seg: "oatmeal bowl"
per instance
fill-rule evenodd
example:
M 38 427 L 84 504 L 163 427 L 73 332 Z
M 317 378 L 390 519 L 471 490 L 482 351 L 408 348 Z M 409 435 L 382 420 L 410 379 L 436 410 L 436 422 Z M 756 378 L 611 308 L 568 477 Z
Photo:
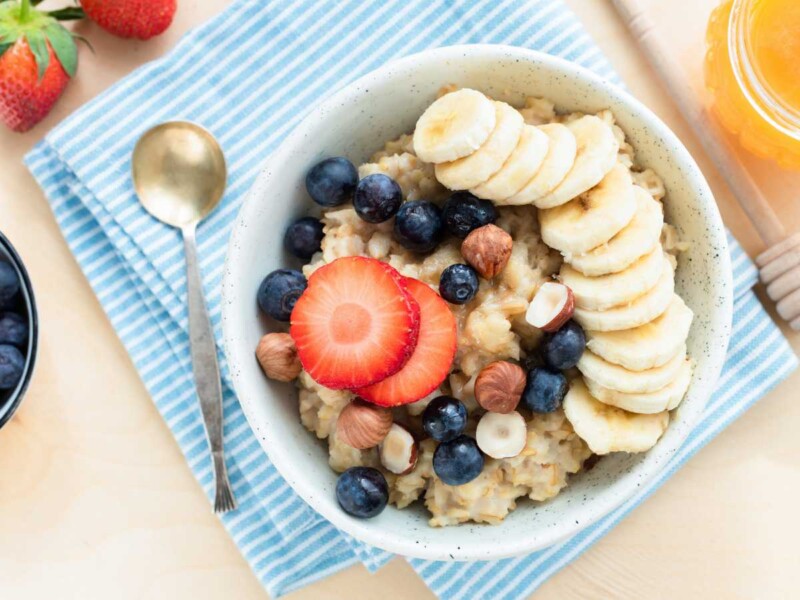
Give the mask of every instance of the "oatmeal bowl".
M 724 229 L 710 190 L 687 150 L 661 121 L 625 92 L 569 62 L 521 48 L 476 45 L 435 49 L 394 62 L 354 82 L 315 108 L 270 157 L 244 203 L 230 241 L 223 284 L 223 326 L 227 358 L 234 385 L 248 421 L 277 470 L 309 505 L 340 529 L 365 542 L 401 555 L 442 560 L 485 560 L 531 552 L 561 541 L 619 508 L 652 479 L 662 475 L 700 417 L 721 370 L 731 327 L 732 281 Z

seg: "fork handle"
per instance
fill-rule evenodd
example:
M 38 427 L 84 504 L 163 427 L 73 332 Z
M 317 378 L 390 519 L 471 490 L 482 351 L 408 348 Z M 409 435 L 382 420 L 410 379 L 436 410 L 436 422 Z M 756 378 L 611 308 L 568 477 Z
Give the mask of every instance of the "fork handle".
M 186 262 L 190 348 L 193 372 L 198 398 L 213 459 L 216 489 L 215 512 L 224 512 L 235 507 L 225 466 L 223 450 L 223 418 L 221 380 L 213 332 L 204 297 L 196 248 L 196 223 L 191 223 L 182 229 Z

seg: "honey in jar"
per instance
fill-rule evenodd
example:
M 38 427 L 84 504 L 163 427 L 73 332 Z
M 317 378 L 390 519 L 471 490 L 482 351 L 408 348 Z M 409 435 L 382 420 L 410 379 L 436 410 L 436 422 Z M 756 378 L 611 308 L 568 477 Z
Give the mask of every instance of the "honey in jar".
M 742 145 L 758 156 L 776 160 L 782 167 L 800 170 L 800 0 L 725 0 L 713 13 L 708 25 L 705 70 L 706 85 L 713 95 L 713 110 L 725 128 L 737 135 Z

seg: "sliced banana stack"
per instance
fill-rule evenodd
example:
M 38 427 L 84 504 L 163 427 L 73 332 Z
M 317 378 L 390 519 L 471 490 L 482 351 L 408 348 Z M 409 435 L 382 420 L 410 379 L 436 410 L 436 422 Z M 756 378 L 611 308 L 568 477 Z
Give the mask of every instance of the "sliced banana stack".
M 437 179 L 451 190 L 467 190 L 498 205 L 534 205 L 538 210 L 542 241 L 562 253 L 564 260 L 558 279 L 573 292 L 575 320 L 584 328 L 588 344 L 577 366 L 582 376 L 573 380 L 562 405 L 575 431 L 596 454 L 647 451 L 658 441 L 669 423 L 669 412 L 680 404 L 689 386 L 694 371 L 685 347 L 694 315 L 675 291 L 675 260 L 660 244 L 664 218 L 662 205 L 634 181 L 629 167 L 619 161 L 620 141 L 607 121 L 591 114 L 563 122 L 536 126 L 525 124 L 520 113 L 510 105 L 490 99 L 476 90 L 462 89 L 438 98 L 419 119 L 414 134 L 414 149 L 420 159 L 434 164 Z M 508 426 L 487 414 L 477 427 L 478 442 L 491 457 L 517 453 L 522 437 L 511 442 L 494 434 Z M 521 432 L 519 422 L 508 422 Z
M 488 180 L 500 170 L 512 155 L 518 144 L 525 125 L 522 115 L 514 108 L 504 102 L 493 102 L 496 115 L 494 129 L 484 143 L 471 154 L 450 162 L 436 163 L 435 168 L 436 178 L 446 187 L 452 190 L 465 190 L 476 187 Z
M 605 172 L 597 176 L 597 168 L 591 170 L 585 165 L 597 163 L 592 157 L 599 153 L 605 155 L 591 140 L 596 136 L 613 144 L 616 157 L 616 142 L 610 128 L 600 118 L 580 119 L 568 125 L 553 123 L 540 126 L 526 125 L 520 112 L 506 103 L 492 100 L 475 90 L 461 89 L 440 97 L 420 116 L 414 134 L 414 149 L 420 159 L 435 164 L 435 174 L 440 183 L 452 190 L 469 190 L 478 197 L 492 201 L 499 205 L 515 205 L 532 204 L 555 193 L 561 196 L 568 195 L 573 188 L 584 192 L 601 180 Z M 561 183 L 569 186 L 559 191 Z
M 609 389 L 625 393 L 649 393 L 657 391 L 667 386 L 674 380 L 686 358 L 686 347 L 682 346 L 678 353 L 663 365 L 640 371 L 633 371 L 605 360 L 601 358 L 589 350 L 585 350 L 577 366 L 584 376 Z
M 677 373 L 670 383 L 664 387 L 653 392 L 637 393 L 624 393 L 603 386 L 588 377 L 583 378 L 591 395 L 602 403 L 620 408 L 630 412 L 642 414 L 653 414 L 674 409 L 680 404 L 689 386 L 693 370 L 690 359 L 684 359 Z
M 469 89 L 461 89 L 443 96 L 436 100 L 423 114 L 417 122 L 413 139 L 414 152 L 422 161 L 433 163 L 442 163 L 459 159 L 470 155 L 485 143 L 496 126 L 496 109 L 494 103 L 482 93 Z
M 470 190 L 475 195 L 481 198 L 497 202 L 513 196 L 531 179 L 531 173 L 539 170 L 547 155 L 550 143 L 550 138 L 542 129 L 529 125 L 524 125 L 517 145 L 501 169 L 486 181 Z
M 583 439 L 595 454 L 602 455 L 614 452 L 626 452 L 633 453 L 647 451 L 655 445 L 668 426 L 670 414 L 666 411 L 649 414 L 639 414 L 620 409 L 603 403 L 594 398 L 582 381 L 579 379 L 572 382 L 570 389 L 564 399 L 563 406 L 566 415 L 578 436 Z
M 662 270 L 656 283 L 651 289 L 626 303 L 603 310 L 596 310 L 584 308 L 576 303 L 574 318 L 586 331 L 599 331 L 604 332 L 634 329 L 650 322 L 662 315 L 668 307 L 674 294 L 674 268 L 670 259 L 663 262 Z
M 575 160 L 577 152 L 577 140 L 569 128 L 563 124 L 552 123 L 539 126 L 538 129 L 546 134 L 548 138 L 548 151 L 538 170 L 532 170 L 532 176 L 522 188 L 512 196 L 495 202 L 500 205 L 524 205 L 535 204 L 537 200 L 547 195 L 562 182 L 571 168 Z
M 565 261 L 574 269 L 588 276 L 595 277 L 623 271 L 634 262 L 654 249 L 659 243 L 664 220 L 661 203 L 656 200 L 644 189 L 635 185 L 633 191 L 636 204 L 636 210 L 630 223 L 617 234 L 605 243 L 583 254 L 564 253 Z
M 601 119 L 592 115 L 587 115 L 570 122 L 567 126 L 574 135 L 577 145 L 577 152 L 572 166 L 562 181 L 548 193 L 534 202 L 537 207 L 544 209 L 560 206 L 570 201 L 599 184 L 616 163 L 619 146 L 612 129 Z
M 693 318 L 693 313 L 677 294 L 673 294 L 666 311 L 654 320 L 638 327 L 630 329 L 613 331 L 586 330 L 587 349 L 607 361 L 624 367 L 633 371 L 641 371 L 662 366 L 678 353 L 685 344 Z
M 558 250 L 564 255 L 576 255 L 588 252 L 608 242 L 631 222 L 636 212 L 637 207 L 632 179 L 629 169 L 620 163 L 616 163 L 597 185 L 562 205 L 552 208 L 540 210 L 539 215 L 542 239 L 549 246 Z
M 603 311 L 617 306 L 631 303 L 654 287 L 665 270 L 669 268 L 669 260 L 659 244 L 656 248 L 636 261 L 626 269 L 622 271 L 594 277 L 587 276 L 566 263 L 562 265 L 559 276 L 562 282 L 572 289 L 577 307 L 599 311 Z

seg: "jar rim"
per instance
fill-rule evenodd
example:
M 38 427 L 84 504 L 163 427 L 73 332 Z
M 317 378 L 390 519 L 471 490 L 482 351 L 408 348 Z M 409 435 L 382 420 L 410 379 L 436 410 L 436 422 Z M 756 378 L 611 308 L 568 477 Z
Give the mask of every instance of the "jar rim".
M 757 113 L 774 128 L 795 139 L 800 141 L 800 111 L 783 103 L 760 74 L 754 60 L 749 38 L 749 24 L 753 6 L 757 0 L 734 0 L 729 19 L 727 40 L 728 44 L 728 51 L 733 72 L 739 86 L 748 102 Z

